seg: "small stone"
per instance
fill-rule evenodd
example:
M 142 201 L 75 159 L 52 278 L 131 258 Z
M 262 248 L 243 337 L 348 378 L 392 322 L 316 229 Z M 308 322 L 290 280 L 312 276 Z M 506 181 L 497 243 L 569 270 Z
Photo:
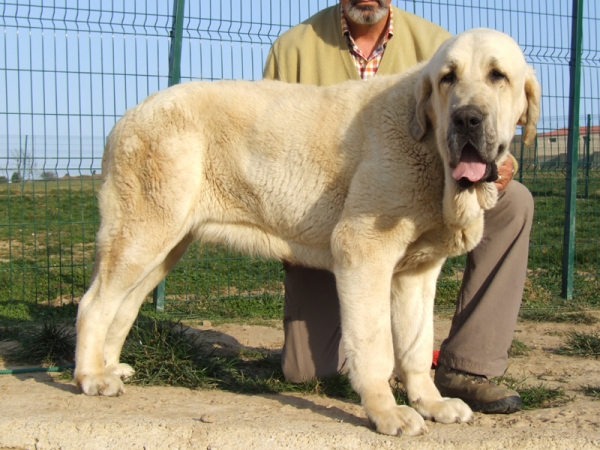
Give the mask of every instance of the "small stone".
M 213 423 L 215 422 L 215 418 L 212 416 L 208 414 L 204 414 L 200 417 L 200 421 L 204 423 Z

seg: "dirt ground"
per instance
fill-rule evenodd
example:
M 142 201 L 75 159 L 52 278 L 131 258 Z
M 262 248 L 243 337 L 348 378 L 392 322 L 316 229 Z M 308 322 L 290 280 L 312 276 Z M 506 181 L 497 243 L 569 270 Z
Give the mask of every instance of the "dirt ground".
M 519 322 L 515 336 L 532 349 L 526 357 L 512 358 L 507 374 L 533 386 L 562 387 L 571 400 L 557 407 L 495 416 L 476 414 L 474 424 L 445 425 L 428 422 L 429 433 L 419 437 L 390 437 L 380 435 L 371 430 L 360 405 L 347 401 L 322 397 L 291 394 L 277 395 L 238 395 L 221 391 L 200 391 L 177 388 L 128 386 L 126 394 L 118 398 L 87 397 L 79 394 L 71 383 L 54 380 L 49 374 L 0 375 L 0 449 L 211 449 L 409 449 L 559 449 L 600 448 L 600 401 L 584 395 L 582 386 L 600 386 L 600 360 L 556 355 L 553 351 L 564 342 L 564 334 L 571 330 L 598 332 L 598 326 Z M 216 327 L 205 324 L 213 341 L 226 348 L 280 348 L 283 338 L 281 327 L 238 325 L 227 324 Z M 450 320 L 436 317 L 436 340 L 438 345 L 449 329 Z

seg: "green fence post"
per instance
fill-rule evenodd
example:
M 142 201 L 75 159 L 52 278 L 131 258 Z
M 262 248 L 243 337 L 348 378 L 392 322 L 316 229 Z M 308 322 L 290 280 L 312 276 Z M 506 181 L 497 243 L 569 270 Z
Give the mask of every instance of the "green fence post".
M 169 86 L 170 86 L 180 83 L 180 74 L 181 56 L 183 32 L 183 24 L 185 0 L 175 0 L 173 16 L 173 25 L 171 33 L 171 45 L 169 59 Z
M 181 56 L 183 33 L 183 23 L 185 0 L 174 0 L 173 19 L 171 34 L 171 42 L 169 58 L 169 86 L 172 86 L 180 82 L 181 64 Z M 153 300 L 156 312 L 164 312 L 165 306 L 165 280 L 163 279 L 153 291 Z
M 568 300 L 572 299 L 573 294 L 575 231 L 577 180 L 579 132 L 580 86 L 582 54 L 583 0 L 573 0 L 573 15 L 571 44 L 570 79 L 569 130 L 567 144 L 566 179 L 566 188 L 562 272 L 562 296 Z

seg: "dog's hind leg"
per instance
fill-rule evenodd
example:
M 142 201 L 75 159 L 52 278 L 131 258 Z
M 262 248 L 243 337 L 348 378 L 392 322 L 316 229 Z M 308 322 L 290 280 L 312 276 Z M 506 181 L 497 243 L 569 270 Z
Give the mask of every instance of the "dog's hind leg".
M 125 379 L 132 375 L 135 371 L 127 364 L 119 363 L 119 359 L 124 342 L 131 327 L 137 316 L 140 307 L 147 295 L 173 268 L 183 255 L 189 245 L 193 240 L 192 236 L 188 235 L 170 252 L 163 262 L 158 265 L 129 295 L 123 302 L 120 307 L 108 330 L 104 348 L 104 359 L 106 367 L 106 372 Z
M 89 395 L 103 395 L 110 396 L 119 395 L 124 392 L 121 377 L 131 374 L 131 369 L 118 363 L 119 354 L 126 335 L 147 292 L 161 280 L 177 261 L 189 243 L 189 239 L 183 231 L 176 232 L 166 225 L 156 225 L 152 230 L 139 221 L 133 234 L 130 226 L 127 230 L 118 224 L 110 224 L 99 230 L 99 245 L 93 282 L 81 301 L 78 309 L 75 381 L 81 391 Z M 126 235 L 126 239 L 114 238 Z
M 424 267 L 396 274 L 393 279 L 391 305 L 394 346 L 396 365 L 395 370 L 406 388 L 411 406 L 425 418 L 442 423 L 469 422 L 473 421 L 473 413 L 463 401 L 458 399 L 442 398 L 430 375 L 433 347 L 433 306 L 437 279 L 443 263 L 443 260 Z

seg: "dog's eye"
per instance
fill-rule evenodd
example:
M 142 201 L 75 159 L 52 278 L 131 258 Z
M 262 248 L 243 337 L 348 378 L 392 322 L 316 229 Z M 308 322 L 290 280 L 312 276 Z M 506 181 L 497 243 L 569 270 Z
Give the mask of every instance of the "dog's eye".
M 489 77 L 492 82 L 496 82 L 504 80 L 504 81 L 508 81 L 508 79 L 506 75 L 497 69 L 494 69 L 490 72 Z
M 443 76 L 440 81 L 441 84 L 451 84 L 455 82 L 456 80 L 456 75 L 454 71 L 451 71 Z

